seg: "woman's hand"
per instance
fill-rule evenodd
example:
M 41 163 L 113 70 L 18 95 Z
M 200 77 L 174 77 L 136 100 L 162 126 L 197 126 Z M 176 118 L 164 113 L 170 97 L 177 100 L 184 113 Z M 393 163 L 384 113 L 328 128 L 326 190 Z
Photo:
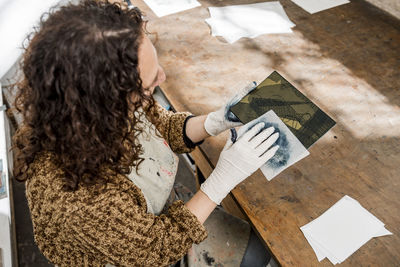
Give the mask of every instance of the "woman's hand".
M 208 114 L 204 124 L 204 128 L 208 134 L 214 136 L 228 129 L 238 126 L 242 124 L 237 118 L 230 110 L 230 108 L 241 100 L 245 96 L 250 92 L 255 89 L 256 85 L 254 82 L 243 89 L 233 97 L 222 107 L 216 111 Z
M 219 204 L 234 187 L 253 173 L 270 159 L 274 156 L 279 147 L 278 145 L 273 146 L 279 136 L 279 133 L 274 133 L 275 128 L 271 127 L 263 130 L 262 129 L 266 124 L 262 122 L 257 124 L 246 133 L 238 139 L 234 144 L 230 138 L 229 138 L 221 154 L 216 167 L 208 179 L 201 185 L 201 189 L 211 200 L 217 204 Z

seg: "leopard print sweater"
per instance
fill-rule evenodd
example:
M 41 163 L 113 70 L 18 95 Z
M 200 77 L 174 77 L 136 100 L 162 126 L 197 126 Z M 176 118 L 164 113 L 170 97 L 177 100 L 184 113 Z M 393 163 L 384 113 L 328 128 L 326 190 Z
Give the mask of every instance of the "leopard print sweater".
M 194 243 L 198 243 L 205 239 L 207 235 L 205 228 L 197 219 L 184 205 L 182 201 L 175 202 L 169 209 L 167 213 L 159 216 L 148 213 L 145 199 L 140 189 L 136 186 L 124 175 L 110 173 L 106 168 L 101 168 L 100 173 L 107 174 L 107 181 L 105 185 L 80 186 L 74 192 L 64 192 L 62 178 L 64 173 L 54 162 L 54 155 L 49 152 L 40 152 L 29 169 L 30 177 L 26 183 L 26 193 L 33 223 L 35 241 L 43 254 L 54 264 L 58 266 L 103 266 L 108 263 L 117 266 L 166 266 L 175 262 L 181 258 Z M 173 151 L 179 153 L 190 151 L 183 140 L 184 120 L 191 114 L 185 113 L 173 113 L 160 108 L 161 124 L 158 129 Z

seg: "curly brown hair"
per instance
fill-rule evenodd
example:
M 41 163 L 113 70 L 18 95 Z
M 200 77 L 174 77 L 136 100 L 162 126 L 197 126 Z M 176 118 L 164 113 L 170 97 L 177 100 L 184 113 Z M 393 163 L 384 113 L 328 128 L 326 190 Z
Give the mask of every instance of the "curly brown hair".
M 65 190 L 76 190 L 78 183 L 91 184 L 105 181 L 98 175 L 100 167 L 106 165 L 117 173 L 126 174 L 130 172 L 132 167 L 140 164 L 141 145 L 137 141 L 137 137 L 143 129 L 139 128 L 141 115 L 149 113 L 156 117 L 153 99 L 142 86 L 138 68 L 138 50 L 144 34 L 144 23 L 141 12 L 137 9 L 123 9 L 120 5 L 99 1 L 85 1 L 77 5 L 69 5 L 47 15 L 47 19 L 42 19 L 25 52 L 22 64 L 24 78 L 18 87 L 19 91 L 15 103 L 17 109 L 23 116 L 23 123 L 14 136 L 14 154 L 15 162 L 14 175 L 17 180 L 22 181 L 29 179 L 27 172 L 36 155 L 44 151 L 52 152 L 56 156 L 56 161 L 65 172 Z M 133 97 L 140 100 L 132 102 Z

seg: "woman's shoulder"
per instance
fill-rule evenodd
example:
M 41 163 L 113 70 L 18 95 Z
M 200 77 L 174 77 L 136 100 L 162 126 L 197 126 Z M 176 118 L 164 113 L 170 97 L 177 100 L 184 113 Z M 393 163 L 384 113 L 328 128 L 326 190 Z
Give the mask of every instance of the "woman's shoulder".
M 31 190 L 37 191 L 41 189 L 44 190 L 48 188 L 54 189 L 58 187 L 62 188 L 62 177 L 65 175 L 61 168 L 57 164 L 56 157 L 53 153 L 45 151 L 37 153 L 33 161 L 29 166 L 27 170 L 28 178 L 26 182 L 26 186 L 27 194 Z

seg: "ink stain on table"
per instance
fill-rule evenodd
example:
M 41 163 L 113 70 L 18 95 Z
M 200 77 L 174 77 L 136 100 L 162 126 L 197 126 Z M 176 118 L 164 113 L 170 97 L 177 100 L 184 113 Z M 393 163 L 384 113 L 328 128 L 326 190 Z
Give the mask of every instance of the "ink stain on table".
M 283 196 L 279 198 L 287 201 L 291 203 L 298 203 L 300 202 L 299 199 L 293 196 L 289 196 L 285 195 L 287 196 Z

